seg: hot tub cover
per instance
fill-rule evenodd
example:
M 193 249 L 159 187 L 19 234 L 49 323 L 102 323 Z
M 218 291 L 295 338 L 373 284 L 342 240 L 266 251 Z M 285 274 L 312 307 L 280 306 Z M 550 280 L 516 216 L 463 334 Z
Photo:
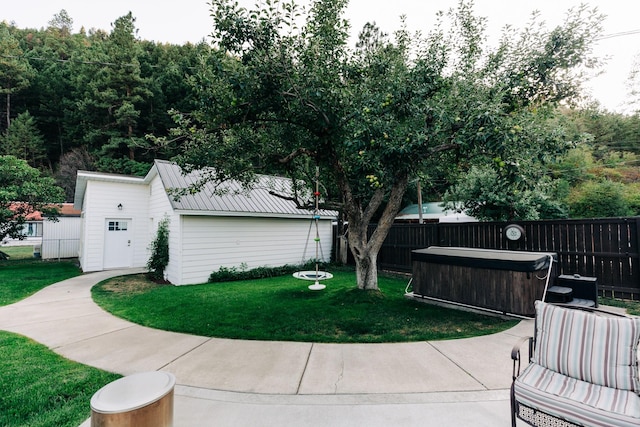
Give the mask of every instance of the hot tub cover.
M 557 260 L 557 255 L 553 253 L 498 250 L 457 247 L 446 247 L 432 246 L 425 249 L 412 250 L 412 261 L 420 261 L 438 264 L 457 265 L 477 268 L 505 270 L 523 272 L 532 272 L 547 269 L 551 258 Z

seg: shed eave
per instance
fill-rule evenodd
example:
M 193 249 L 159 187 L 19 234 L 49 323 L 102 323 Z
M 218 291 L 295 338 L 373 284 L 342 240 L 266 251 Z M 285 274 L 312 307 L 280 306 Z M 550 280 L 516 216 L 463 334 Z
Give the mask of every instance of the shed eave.
M 176 209 L 174 212 L 179 215 L 186 216 L 203 216 L 226 217 L 241 217 L 266 218 L 302 219 L 309 220 L 313 218 L 313 213 L 307 214 L 275 213 L 253 212 L 219 211 L 189 210 Z M 337 218 L 336 216 L 325 215 L 321 215 L 319 220 L 333 220 Z
M 144 178 L 134 176 L 113 174 L 85 171 L 80 170 L 77 171 L 75 192 L 73 205 L 76 210 L 81 210 L 85 194 L 87 182 L 90 181 L 95 181 L 110 182 L 132 184 L 143 185 L 147 183 Z

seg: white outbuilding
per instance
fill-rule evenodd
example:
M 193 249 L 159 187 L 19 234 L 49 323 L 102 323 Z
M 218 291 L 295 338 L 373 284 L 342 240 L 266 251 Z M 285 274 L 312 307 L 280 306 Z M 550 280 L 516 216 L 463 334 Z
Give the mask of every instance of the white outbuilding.
M 78 171 L 74 207 L 81 210 L 82 226 L 78 256 L 82 271 L 88 272 L 119 268 L 144 267 L 150 256 L 149 246 L 156 236 L 159 222 L 166 217 L 169 221 L 169 261 L 164 278 L 176 285 L 205 283 L 210 274 L 221 267 L 249 269 L 268 266 L 295 265 L 315 258 L 315 220 L 313 211 L 298 208 L 294 202 L 278 195 L 290 195 L 291 181 L 282 177 L 261 176 L 251 190 L 243 190 L 239 183 L 231 181 L 217 187 L 210 183 L 197 193 L 174 197 L 170 189 L 184 189 L 201 178 L 201 172 L 183 174 L 180 167 L 168 161 L 157 160 L 145 177 Z M 323 261 L 329 261 L 332 247 L 332 222 L 338 214 L 334 211 L 321 210 L 317 213 L 321 252 L 318 257 Z
M 81 224 L 80 211 L 73 208 L 73 204 L 69 203 L 64 203 L 59 206 L 59 215 L 56 221 L 44 220 L 42 223 L 42 231 L 41 254 L 42 259 L 54 259 L 73 258 L 77 258 L 80 238 Z

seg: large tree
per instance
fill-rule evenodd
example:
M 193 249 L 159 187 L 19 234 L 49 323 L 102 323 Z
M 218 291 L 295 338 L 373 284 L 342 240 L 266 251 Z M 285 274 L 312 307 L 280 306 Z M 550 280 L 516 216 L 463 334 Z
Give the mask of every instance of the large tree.
M 40 171 L 29 166 L 26 161 L 12 156 L 0 156 L 0 243 L 7 237 L 14 238 L 24 238 L 23 231 L 23 226 L 28 216 L 37 211 L 48 217 L 56 217 L 58 210 L 56 204 L 64 201 L 64 194 L 62 189 L 56 186 L 52 178 L 41 175 Z
M 143 52 L 136 36 L 135 19 L 131 12 L 115 20 L 109 35 L 97 33 L 90 38 L 92 42 L 87 49 L 78 52 L 71 65 L 79 70 L 73 76 L 76 93 L 76 108 L 71 113 L 77 126 L 75 138 L 82 138 L 92 153 L 97 153 L 96 165 L 103 171 L 131 173 L 140 166 L 137 162 L 138 147 L 144 143 L 144 130 L 140 129 L 139 123 L 143 114 L 141 109 L 147 98 L 152 95 L 147 86 L 147 80 L 141 74 L 139 58 Z M 149 169 L 146 164 L 143 169 Z
M 38 129 L 34 119 L 27 111 L 17 116 L 11 123 L 9 127 L 3 136 L 0 135 L 0 141 L 1 145 L 0 154 L 12 155 L 16 157 L 27 161 L 29 165 L 35 168 L 41 168 L 46 158 L 46 154 L 42 135 Z
M 22 90 L 30 84 L 30 80 L 33 75 L 33 71 L 30 65 L 23 56 L 23 52 L 14 36 L 5 22 L 0 22 L 0 94 L 6 95 L 6 100 L 5 104 L 6 108 L 6 127 L 9 127 L 11 120 L 11 108 L 12 104 L 11 99 L 12 95 Z
M 355 259 L 358 288 L 377 290 L 377 255 L 397 213 L 410 179 L 446 165 L 458 172 L 469 168 L 471 163 L 503 162 L 512 168 L 509 176 L 517 176 L 517 158 L 542 157 L 557 150 L 562 138 L 539 124 L 548 118 L 550 107 L 579 93 L 580 78 L 571 70 L 589 65 L 589 45 L 599 32 L 598 17 L 582 8 L 569 15 L 564 25 L 546 32 L 535 19 L 519 38 L 508 32 L 495 50 L 486 51 L 485 20 L 474 16 L 471 2 L 461 1 L 456 9 L 439 16 L 438 22 L 427 35 L 411 34 L 401 28 L 392 40 L 371 23 L 362 30 L 355 50 L 349 47 L 349 23 L 342 17 L 348 0 L 312 0 L 304 24 L 298 29 L 299 10 L 295 4 L 271 0 L 263 10 L 246 11 L 231 0 L 212 0 L 213 34 L 218 52 L 206 60 L 193 82 L 199 97 L 199 108 L 191 114 L 177 114 L 173 141 L 182 141 L 183 153 L 175 159 L 186 170 L 207 169 L 206 180 L 220 181 L 234 177 L 250 185 L 256 172 L 285 173 L 297 181 L 311 183 L 315 166 L 321 169 L 324 186 L 337 189 L 336 194 L 322 194 L 338 202 L 349 224 L 348 242 Z M 368 226 L 374 216 L 378 218 L 375 230 L 369 235 Z M 291 197 L 305 206 L 301 191 Z
M 636 54 L 626 83 L 627 88 L 628 92 L 628 101 L 627 103 L 630 111 L 637 116 L 640 115 L 640 54 Z

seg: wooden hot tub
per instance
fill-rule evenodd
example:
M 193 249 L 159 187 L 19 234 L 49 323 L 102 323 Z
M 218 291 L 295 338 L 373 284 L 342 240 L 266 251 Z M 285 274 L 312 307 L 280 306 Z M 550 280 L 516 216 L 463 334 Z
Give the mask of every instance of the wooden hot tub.
M 430 298 L 487 309 L 502 313 L 531 317 L 535 315 L 534 301 L 542 299 L 548 277 L 554 277 L 554 267 L 550 260 L 557 260 L 557 255 L 552 253 L 494 250 L 454 247 L 433 247 L 412 251 L 413 294 L 417 297 Z M 550 262 L 552 271 L 549 272 Z

